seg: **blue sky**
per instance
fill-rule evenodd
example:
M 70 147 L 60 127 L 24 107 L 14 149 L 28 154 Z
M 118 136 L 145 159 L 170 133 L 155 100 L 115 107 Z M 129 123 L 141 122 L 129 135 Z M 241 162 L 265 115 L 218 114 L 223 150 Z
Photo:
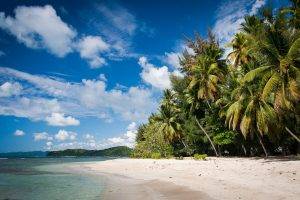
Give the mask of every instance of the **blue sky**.
M 263 5 L 271 5 L 276 8 L 279 4 L 279 0 L 270 1 L 262 0 L 233 0 L 215 1 L 187 0 L 141 1 L 135 0 L 111 1 L 16 1 L 0 1 L 0 152 L 79 148 L 98 149 L 120 145 L 133 146 L 137 125 L 146 121 L 151 112 L 156 110 L 162 90 L 170 87 L 169 74 L 181 75 L 178 70 L 178 57 L 185 47 L 184 36 L 192 37 L 196 30 L 204 36 L 209 27 L 216 33 L 221 45 L 225 45 L 239 28 L 245 14 L 255 14 Z

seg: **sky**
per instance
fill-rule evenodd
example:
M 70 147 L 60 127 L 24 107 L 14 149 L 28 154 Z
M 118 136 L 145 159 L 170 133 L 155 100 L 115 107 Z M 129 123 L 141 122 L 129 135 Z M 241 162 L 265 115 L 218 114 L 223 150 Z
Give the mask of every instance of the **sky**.
M 277 0 L 217 0 L 213 1 L 195 0 L 159 0 L 147 1 L 131 0 L 109 1 L 91 1 L 85 0 L 67 1 L 23 0 L 0 1 L 0 152 L 47 150 L 58 150 L 70 148 L 100 149 L 122 145 L 133 147 L 137 128 L 141 123 L 146 122 L 149 115 L 157 109 L 163 89 L 170 88 L 169 75 L 183 76 L 179 70 L 179 57 L 184 49 L 194 53 L 185 46 L 185 37 L 192 38 L 195 32 L 199 32 L 204 38 L 208 29 L 212 29 L 222 46 L 226 47 L 232 36 L 238 31 L 244 15 L 256 14 L 262 6 L 271 6 L 275 8 L 288 2 Z

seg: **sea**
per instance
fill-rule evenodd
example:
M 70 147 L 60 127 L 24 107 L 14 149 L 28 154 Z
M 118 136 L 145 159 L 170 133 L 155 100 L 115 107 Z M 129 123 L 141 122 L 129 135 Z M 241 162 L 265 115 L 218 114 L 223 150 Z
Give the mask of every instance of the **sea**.
M 52 158 L 46 157 L 44 158 L 0 158 L 0 200 L 96 200 L 103 199 L 103 193 L 105 186 L 104 178 L 100 176 L 94 176 L 84 173 L 75 173 L 71 171 L 65 170 L 65 166 L 71 164 L 80 164 L 80 162 L 84 162 L 103 161 L 109 158 L 97 157 L 74 157 Z

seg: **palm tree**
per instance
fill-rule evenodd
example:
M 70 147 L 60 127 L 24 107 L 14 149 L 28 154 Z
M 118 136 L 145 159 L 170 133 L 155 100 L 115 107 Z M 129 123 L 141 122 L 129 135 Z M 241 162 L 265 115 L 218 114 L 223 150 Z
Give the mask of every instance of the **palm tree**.
M 232 61 L 234 67 L 236 67 L 248 62 L 250 58 L 248 50 L 248 46 L 247 41 L 245 34 L 241 33 L 236 33 L 238 34 L 235 34 L 234 38 L 230 44 L 230 45 L 232 48 L 232 52 L 229 53 L 227 57 L 228 59 Z
M 258 19 L 254 20 L 251 20 L 256 22 L 252 24 L 253 28 L 249 28 L 249 24 L 244 26 L 244 32 L 254 40 L 249 47 L 251 52 L 255 52 L 255 58 L 260 64 L 260 66 L 250 71 L 245 75 L 244 80 L 246 82 L 253 82 L 256 78 L 260 78 L 261 83 L 264 85 L 262 95 L 262 100 L 273 103 L 276 110 L 282 117 L 287 112 L 291 111 L 295 113 L 295 105 L 300 103 L 300 45 L 300 32 L 293 27 L 289 27 L 283 14 L 279 13 L 276 17 L 269 17 L 269 23 L 264 23 L 264 26 L 259 25 Z M 286 126 L 287 133 L 292 133 L 288 131 Z M 261 29 L 261 32 L 256 30 Z M 290 134 L 294 137 L 296 135 Z M 263 23 L 263 19 L 262 21 L 259 23 Z
M 186 90 L 186 96 L 185 94 L 186 100 L 186 107 L 187 111 L 185 113 L 188 115 L 194 116 L 194 118 L 198 126 L 205 135 L 210 143 L 213 149 L 216 156 L 219 156 L 215 146 L 209 135 L 199 121 L 197 117 L 197 113 L 201 110 L 202 110 L 203 106 L 201 101 L 199 101 L 199 99 L 195 97 L 195 94 L 191 94 L 194 92 L 190 90 Z
M 187 75 L 189 82 L 188 86 L 185 92 L 186 94 L 186 101 L 189 106 L 190 114 L 194 116 L 196 122 L 199 127 L 207 137 L 215 153 L 217 157 L 218 155 L 217 151 L 210 137 L 203 127 L 199 121 L 197 117 L 197 113 L 199 110 L 199 106 L 202 102 L 206 102 L 210 110 L 211 108 L 210 102 L 216 100 L 219 93 L 219 85 L 222 81 L 226 70 L 226 66 L 225 61 L 221 59 L 223 54 L 223 50 L 219 48 L 219 46 L 215 39 L 214 35 L 209 31 L 207 40 L 202 39 L 198 34 L 195 41 L 189 41 L 189 47 L 192 48 L 196 55 L 190 56 L 185 56 L 184 62 L 182 62 L 183 70 Z
M 236 130 L 239 129 L 245 138 L 249 137 L 253 137 L 254 133 L 258 138 L 260 143 L 267 158 L 268 154 L 262 139 L 262 135 L 268 135 L 272 137 L 280 130 L 278 116 L 276 112 L 272 106 L 264 101 L 261 97 L 261 94 L 256 86 L 246 84 L 240 86 L 239 91 L 236 95 L 235 99 L 232 104 L 228 108 L 226 115 L 226 123 L 230 129 Z M 274 135 L 270 135 L 272 132 Z
M 190 82 L 188 88 L 191 90 L 197 90 L 197 98 L 200 99 L 206 100 L 210 108 L 209 101 L 213 101 L 217 98 L 218 92 L 218 86 L 222 81 L 224 77 L 225 68 L 225 64 L 223 60 L 221 60 L 222 50 L 218 48 L 215 44 L 210 44 L 206 49 L 204 53 L 195 57 L 194 63 L 190 69 Z
M 161 104 L 158 114 L 153 117 L 153 120 L 159 125 L 159 129 L 164 135 L 166 140 L 170 142 L 172 142 L 180 140 L 186 148 L 186 145 L 182 139 L 183 135 L 181 123 L 182 125 L 182 123 L 179 117 L 179 109 L 174 106 Z

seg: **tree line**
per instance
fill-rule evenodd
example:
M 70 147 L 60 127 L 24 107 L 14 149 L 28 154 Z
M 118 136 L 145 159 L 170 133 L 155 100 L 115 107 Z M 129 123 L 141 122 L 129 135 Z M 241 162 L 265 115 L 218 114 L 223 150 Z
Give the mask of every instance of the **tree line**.
M 136 146 L 133 153 L 133 157 L 153 157 L 190 156 L 197 154 L 242 156 L 279 155 L 285 155 L 296 154 L 300 152 L 300 67 L 300 0 L 291 0 L 290 6 L 274 10 L 267 8 L 262 9 L 259 14 L 245 17 L 240 29 L 234 36 L 231 42 L 225 47 L 231 49 L 227 57 L 213 33 L 209 30 L 206 39 L 197 34 L 194 39 L 187 39 L 186 44 L 193 52 L 185 50 L 180 58 L 181 70 L 183 77 L 171 76 L 172 88 L 165 90 L 157 112 L 150 116 L 147 123 L 141 125 L 138 130 L 136 141 Z

